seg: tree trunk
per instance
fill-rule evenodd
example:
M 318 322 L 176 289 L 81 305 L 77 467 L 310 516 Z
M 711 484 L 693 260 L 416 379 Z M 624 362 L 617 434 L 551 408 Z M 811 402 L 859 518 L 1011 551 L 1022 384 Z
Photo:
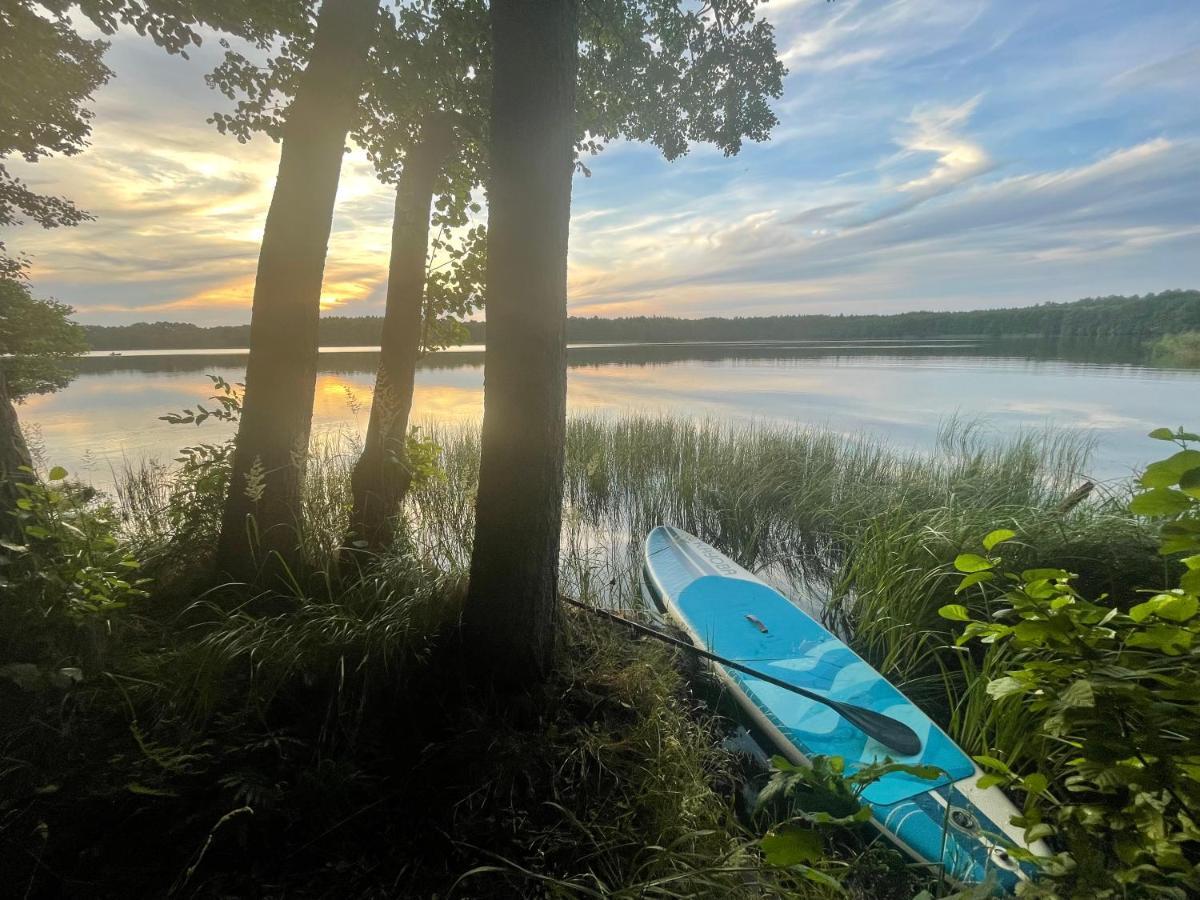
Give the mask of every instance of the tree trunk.
M 354 537 L 376 551 L 390 543 L 392 519 L 412 480 L 405 458 L 409 416 L 412 406 L 415 372 L 421 347 L 423 305 L 431 203 L 436 179 L 450 150 L 453 135 L 449 118 L 435 113 L 424 120 L 417 145 L 407 155 L 397 187 L 380 362 L 363 451 L 352 473 L 353 507 L 350 526 Z
M 295 559 L 302 487 L 311 424 L 317 367 L 319 306 L 324 266 L 346 135 L 355 117 L 379 0 L 325 0 L 320 7 L 311 59 L 299 83 L 285 126 L 276 186 L 266 221 L 255 284 L 245 396 L 218 549 L 218 568 L 237 577 L 252 578 L 257 564 L 274 552 L 285 562 Z
M 8 391 L 5 373 L 0 367 L 0 535 L 23 544 L 23 534 L 15 517 L 17 500 L 23 495 L 17 488 L 17 483 L 28 483 L 32 480 L 28 472 L 21 471 L 22 467 L 32 468 L 32 458 L 23 434 L 15 407 Z
M 490 11 L 493 57 L 491 117 L 484 413 L 475 536 L 463 633 L 474 658 L 495 676 L 515 684 L 545 673 L 552 660 L 558 611 L 557 586 L 565 431 L 565 343 L 567 252 L 575 132 L 574 111 L 577 64 L 577 4 L 572 0 L 493 0 Z

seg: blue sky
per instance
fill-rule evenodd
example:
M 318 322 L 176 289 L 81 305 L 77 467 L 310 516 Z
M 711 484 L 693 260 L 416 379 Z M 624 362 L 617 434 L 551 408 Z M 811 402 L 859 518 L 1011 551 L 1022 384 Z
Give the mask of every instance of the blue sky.
M 777 0 L 763 6 L 790 72 L 776 108 L 780 123 L 769 144 L 748 145 L 737 158 L 700 145 L 672 164 L 648 147 L 619 142 L 588 163 L 594 175 L 575 179 L 568 300 L 574 315 L 744 315 L 972 308 L 1200 286 L 1200 7 L 1198 0 L 1061 0 L 1039 3 L 1017 0 Z M 27 227 L 7 237 L 11 246 L 34 254 L 34 289 L 75 305 L 85 322 L 167 319 L 213 323 L 247 321 L 258 245 L 279 151 L 265 138 L 243 147 L 217 134 L 203 119 L 226 102 L 202 83 L 218 52 L 212 41 L 189 62 L 167 57 L 144 40 L 117 36 L 108 59 L 118 76 L 97 94 L 93 147 L 78 157 L 13 168 L 38 188 L 71 196 L 99 218 L 78 228 L 41 232 Z M 326 276 L 325 307 L 340 314 L 379 313 L 382 305 L 392 198 L 360 153 L 347 157 Z

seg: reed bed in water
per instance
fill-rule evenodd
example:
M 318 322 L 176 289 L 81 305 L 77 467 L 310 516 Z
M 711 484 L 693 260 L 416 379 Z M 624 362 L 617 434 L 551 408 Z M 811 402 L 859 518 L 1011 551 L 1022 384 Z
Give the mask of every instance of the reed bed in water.
M 753 838 L 730 815 L 730 761 L 661 650 L 569 614 L 564 618 L 564 663 L 526 724 L 482 698 L 455 695 L 453 644 L 436 639 L 455 620 L 470 552 L 479 442 L 477 427 L 433 425 L 425 433 L 441 446 L 441 473 L 412 490 L 396 550 L 357 572 L 337 571 L 337 548 L 347 522 L 348 480 L 356 445 L 343 437 L 318 444 L 310 465 L 303 539 L 309 563 L 289 594 L 198 594 L 169 576 L 194 570 L 217 520 L 222 490 L 207 481 L 179 494 L 162 467 L 146 466 L 127 476 L 116 499 L 132 543 L 156 580 L 153 597 L 126 626 L 114 659 L 120 702 L 99 685 L 95 707 L 116 718 L 95 723 L 91 758 L 117 760 L 102 775 L 150 788 L 158 828 L 174 847 L 201 846 L 206 829 L 231 809 L 254 808 L 255 836 L 276 835 L 258 851 L 279 883 L 325 877 L 338 895 L 366 895 L 388 883 L 472 892 L 497 886 L 609 896 L 773 895 L 779 873 L 762 871 Z M 582 417 L 569 422 L 562 562 L 564 589 L 594 600 L 635 608 L 641 539 L 664 521 L 697 533 L 817 612 L 931 711 L 972 752 L 1000 748 L 1019 769 L 1029 728 L 1019 703 L 993 703 L 983 688 L 1004 664 L 955 650 L 936 609 L 954 597 L 950 562 L 995 527 L 1012 527 L 1021 538 L 1004 546 L 1012 565 L 1063 564 L 1080 572 L 1090 594 L 1160 578 L 1153 537 L 1124 511 L 1124 488 L 1110 488 L 1065 511 L 1062 503 L 1087 475 L 1090 443 L 1079 435 L 1044 430 L 993 441 L 980 427 L 951 422 L 928 454 L 903 451 L 871 439 L 806 428 L 648 418 Z M 52 813 L 65 861 L 77 855 L 75 800 L 65 795 Z M 847 888 L 870 867 L 862 847 L 839 850 L 828 863 Z M 850 896 L 913 896 L 914 884 L 889 869 Z M 298 851 L 317 846 L 329 864 L 319 873 L 292 871 Z M 126 704 L 146 735 L 130 758 Z M 428 814 L 411 830 L 388 809 L 425 810 Z M 166 874 L 192 864 L 165 855 Z M 229 878 L 214 859 L 211 878 Z
M 1067 510 L 1062 504 L 1088 477 L 1093 441 L 1084 433 L 1043 429 L 997 438 L 977 423 L 951 421 L 941 429 L 936 447 L 926 453 L 896 449 L 876 439 L 813 428 L 659 418 L 573 417 L 568 428 L 562 567 L 565 589 L 622 606 L 637 606 L 641 540 L 657 524 L 668 523 L 692 532 L 775 584 L 849 638 L 858 651 L 939 716 L 971 750 L 1015 742 L 1001 730 L 1019 732 L 1019 723 L 984 696 L 973 658 L 951 648 L 950 632 L 936 610 L 953 599 L 958 577 L 950 565 L 957 553 L 977 549 L 981 537 L 997 527 L 1013 528 L 1021 536 L 1005 550 L 1013 567 L 1064 566 L 1080 573 L 1082 589 L 1096 594 L 1158 583 L 1163 575 L 1151 533 L 1124 510 L 1129 495 L 1125 485 L 1109 485 Z M 420 486 L 409 500 L 410 534 L 425 554 L 455 566 L 466 566 L 478 453 L 476 428 L 430 426 L 429 433 L 444 449 L 446 477 Z
M 976 422 L 948 421 L 929 453 L 898 449 L 876 438 L 807 427 L 665 418 L 582 416 L 569 420 L 561 565 L 564 591 L 624 608 L 638 608 L 641 541 L 650 528 L 666 522 L 694 533 L 779 587 L 846 637 L 863 656 L 929 709 L 972 751 L 1020 744 L 1021 723 L 1017 712 L 989 701 L 974 657 L 951 648 L 951 632 L 936 610 L 955 599 L 952 560 L 997 527 L 1013 528 L 1020 535 L 1005 551 L 1013 568 L 1060 565 L 1081 573 L 1080 588 L 1090 596 L 1155 585 L 1164 576 L 1151 533 L 1125 511 L 1127 487 L 1110 485 L 1065 511 L 1062 504 L 1087 477 L 1093 441 L 1084 433 L 1042 429 L 998 438 Z M 478 426 L 427 423 L 424 433 L 440 446 L 442 474 L 414 487 L 404 510 L 403 548 L 450 576 L 462 577 L 469 563 L 479 448 Z M 348 479 L 357 446 L 343 434 L 319 443 L 310 464 L 304 540 L 313 569 L 329 568 L 346 522 Z M 151 508 L 169 494 L 154 486 L 162 471 L 142 471 L 127 479 L 120 498 L 140 508 L 131 518 L 141 530 L 158 535 L 169 530 Z

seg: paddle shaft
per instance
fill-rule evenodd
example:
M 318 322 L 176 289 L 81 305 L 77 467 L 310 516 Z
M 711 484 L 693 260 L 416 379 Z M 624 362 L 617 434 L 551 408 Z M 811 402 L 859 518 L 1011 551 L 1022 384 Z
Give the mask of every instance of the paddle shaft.
M 562 601 L 631 628 L 635 631 L 681 649 L 689 651 L 699 656 L 827 706 L 853 723 L 856 727 L 906 755 L 912 755 L 920 751 L 920 739 L 906 724 L 872 710 L 828 698 L 717 654 L 665 634 L 659 631 L 597 607 L 591 606 L 569 597 L 561 596 Z M 861 720 L 864 716 L 880 720 L 878 724 L 898 733 L 883 735 L 878 734 L 878 728 L 864 728 Z

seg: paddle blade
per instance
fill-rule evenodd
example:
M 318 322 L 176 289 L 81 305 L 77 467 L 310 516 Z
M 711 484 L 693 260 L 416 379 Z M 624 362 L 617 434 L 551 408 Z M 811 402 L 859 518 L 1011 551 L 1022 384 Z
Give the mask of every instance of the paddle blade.
M 912 756 L 921 752 L 921 740 L 913 729 L 896 719 L 865 708 L 849 704 L 838 703 L 835 708 L 843 718 L 855 725 L 860 731 L 903 756 Z

